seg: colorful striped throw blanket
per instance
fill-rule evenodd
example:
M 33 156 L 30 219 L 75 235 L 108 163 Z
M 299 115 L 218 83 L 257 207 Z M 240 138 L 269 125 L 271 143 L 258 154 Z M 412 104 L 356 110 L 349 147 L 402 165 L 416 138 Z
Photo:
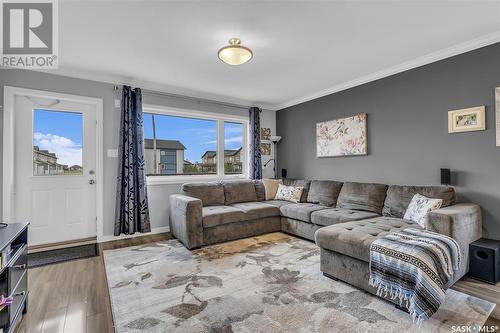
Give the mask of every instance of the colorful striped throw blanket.
M 370 275 L 369 284 L 377 289 L 378 296 L 390 297 L 394 300 L 399 299 L 400 306 L 407 308 L 414 322 L 420 325 L 422 321 L 430 318 L 445 301 L 445 286 L 452 280 L 454 273 L 461 267 L 461 258 L 460 249 L 456 241 L 447 236 L 432 232 L 410 228 L 398 231 L 394 231 L 382 238 L 376 240 L 371 244 L 370 253 Z

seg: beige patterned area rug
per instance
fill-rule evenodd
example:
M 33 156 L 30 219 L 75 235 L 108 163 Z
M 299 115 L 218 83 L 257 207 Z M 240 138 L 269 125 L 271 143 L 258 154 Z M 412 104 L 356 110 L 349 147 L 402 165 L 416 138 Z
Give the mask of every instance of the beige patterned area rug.
M 104 257 L 116 331 L 120 333 L 131 332 L 358 332 L 416 332 L 417 328 L 406 313 L 396 309 L 394 305 L 339 281 L 335 281 L 323 276 L 319 269 L 319 249 L 314 243 L 279 233 L 274 233 L 189 251 L 175 240 L 105 251 Z M 446 302 L 435 315 L 420 328 L 420 332 L 451 332 L 451 325 L 483 325 L 494 307 L 492 303 L 449 289 Z

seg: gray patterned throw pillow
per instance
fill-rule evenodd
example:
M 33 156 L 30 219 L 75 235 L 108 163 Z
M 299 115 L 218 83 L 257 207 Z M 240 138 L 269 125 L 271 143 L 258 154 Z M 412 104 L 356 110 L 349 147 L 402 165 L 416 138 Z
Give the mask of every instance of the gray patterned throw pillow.
M 279 184 L 279 185 L 275 198 L 275 200 L 281 200 L 288 201 L 296 203 L 300 203 L 302 193 L 304 189 L 303 187 L 298 187 L 290 186 Z
M 428 212 L 435 210 L 440 208 L 443 202 L 443 199 L 437 199 L 429 198 L 425 196 L 419 194 L 415 194 L 412 199 L 407 209 L 403 218 L 417 223 L 425 229 L 425 221 L 424 219 Z

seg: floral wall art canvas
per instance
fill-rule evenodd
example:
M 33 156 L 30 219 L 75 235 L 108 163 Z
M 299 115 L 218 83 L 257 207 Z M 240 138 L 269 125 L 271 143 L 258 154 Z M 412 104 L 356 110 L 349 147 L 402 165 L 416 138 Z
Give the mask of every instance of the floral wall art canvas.
M 270 140 L 271 134 L 271 128 L 261 128 L 261 140 Z
M 344 156 L 363 155 L 367 155 L 367 148 L 366 123 L 367 115 L 363 113 L 354 116 L 317 123 L 316 128 L 317 157 L 327 157 Z
M 268 156 L 272 155 L 271 144 L 269 143 L 261 143 L 261 155 Z

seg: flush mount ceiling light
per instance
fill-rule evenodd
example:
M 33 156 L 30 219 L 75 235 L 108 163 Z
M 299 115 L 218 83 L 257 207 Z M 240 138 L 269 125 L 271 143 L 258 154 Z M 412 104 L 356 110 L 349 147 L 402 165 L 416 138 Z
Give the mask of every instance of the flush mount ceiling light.
M 218 55 L 219 59 L 226 63 L 230 65 L 240 65 L 245 63 L 249 61 L 253 57 L 253 53 L 250 49 L 246 47 L 241 45 L 241 40 L 238 38 L 231 38 L 229 41 L 229 45 L 222 48 L 218 51 Z

